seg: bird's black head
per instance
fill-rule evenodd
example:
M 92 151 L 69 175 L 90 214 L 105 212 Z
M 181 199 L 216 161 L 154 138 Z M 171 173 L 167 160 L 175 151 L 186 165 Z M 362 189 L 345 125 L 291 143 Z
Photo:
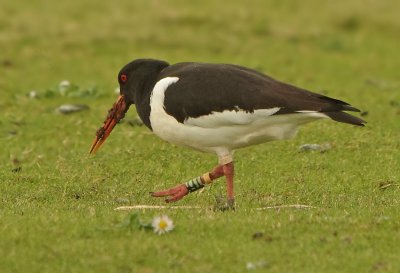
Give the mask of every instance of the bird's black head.
M 120 95 L 117 101 L 109 111 L 106 119 L 102 127 L 98 130 L 94 141 L 90 150 L 90 153 L 95 153 L 110 134 L 113 129 L 118 122 L 123 119 L 131 104 L 140 102 L 140 103 L 144 104 L 141 109 L 149 108 L 150 106 L 148 101 L 144 97 L 149 97 L 152 89 L 156 81 L 161 70 L 168 66 L 169 64 L 163 61 L 150 59 L 137 59 L 124 66 L 120 71 L 118 75 L 118 80 L 120 87 Z
M 124 96 L 125 100 L 128 105 L 133 104 L 141 98 L 146 92 L 150 92 L 153 87 L 158 76 L 161 70 L 169 65 L 167 62 L 158 60 L 150 59 L 138 59 L 129 63 L 123 67 L 120 71 L 118 75 L 118 80 L 120 87 L 120 94 Z

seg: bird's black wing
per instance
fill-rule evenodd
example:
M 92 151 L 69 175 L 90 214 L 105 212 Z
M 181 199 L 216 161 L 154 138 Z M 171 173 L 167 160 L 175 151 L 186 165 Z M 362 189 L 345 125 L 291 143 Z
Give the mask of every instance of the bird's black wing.
M 301 111 L 309 111 L 322 112 L 333 119 L 342 122 L 361 125 L 364 121 L 341 111 L 360 111 L 345 102 L 302 89 L 273 79 L 257 71 L 240 66 L 224 64 L 186 63 L 181 63 L 166 67 L 158 78 L 173 77 L 178 77 L 180 80 L 166 89 L 164 103 L 166 112 L 182 123 L 189 118 L 194 118 L 228 110 L 235 111 L 241 110 L 250 113 L 260 109 L 280 108 L 274 115 L 295 113 Z

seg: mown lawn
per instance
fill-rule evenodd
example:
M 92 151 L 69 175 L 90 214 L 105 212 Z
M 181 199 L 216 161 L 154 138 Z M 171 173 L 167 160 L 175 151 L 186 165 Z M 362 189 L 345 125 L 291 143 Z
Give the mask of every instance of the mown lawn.
M 0 14 L 0 272 L 348 272 L 400 272 L 400 55 L 400 22 L 398 1 L 267 1 L 121 1 L 95 2 L 87 0 L 55 1 L 1 1 Z M 236 212 L 220 212 L 213 209 L 218 198 L 225 196 L 225 184 L 222 179 L 200 193 L 192 194 L 176 205 L 201 206 L 188 210 L 155 210 L 115 211 L 117 207 L 137 204 L 163 205 L 162 199 L 151 198 L 148 192 L 173 186 L 210 170 L 216 162 L 217 157 L 164 143 L 144 127 L 124 122 L 119 125 L 96 156 L 89 156 L 88 151 L 96 131 L 115 98 L 116 78 L 119 69 L 129 61 L 141 57 L 159 58 L 170 62 L 193 61 L 234 63 L 255 68 L 281 80 L 347 101 L 363 110 L 368 124 L 363 129 L 324 120 L 305 126 L 295 139 L 247 148 L 236 152 Z M 159 236 L 127 222 L 134 213 L 144 222 L 158 215 L 167 213 L 177 227 L 170 233 Z M 68 115 L 57 114 L 54 110 L 66 103 L 86 104 L 91 109 Z M 299 152 L 299 146 L 306 143 L 328 143 L 333 147 L 325 152 Z M 58 83 L 67 79 L 81 88 L 74 95 L 63 95 L 58 92 Z M 284 208 L 295 204 L 313 206 L 307 209 Z M 132 108 L 125 120 L 135 120 L 136 114 Z M 33 89 L 39 96 L 31 99 L 28 95 Z M 281 205 L 280 209 L 256 209 Z

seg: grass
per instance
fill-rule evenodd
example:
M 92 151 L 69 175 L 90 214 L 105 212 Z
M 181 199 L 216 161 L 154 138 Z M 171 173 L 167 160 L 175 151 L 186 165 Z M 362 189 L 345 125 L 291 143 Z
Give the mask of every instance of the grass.
M 232 1 L 224 4 L 212 1 L 192 2 L 176 1 L 126 1 L 93 3 L 89 1 L 57 1 L 35 0 L 22 3 L 15 1 L 2 2 L 0 12 L 0 161 L 0 272 L 288 272 L 398 272 L 400 247 L 399 195 L 400 191 L 399 121 L 400 117 L 399 32 L 398 2 L 353 0 L 339 3 L 327 1 Z M 255 68 L 284 81 L 345 100 L 366 111 L 367 127 L 360 128 L 324 121 L 305 126 L 295 140 L 265 144 L 236 151 L 236 212 L 214 212 L 215 197 L 226 194 L 223 179 L 202 192 L 188 195 L 179 205 L 199 205 L 202 209 L 157 211 L 149 210 L 136 212 L 145 222 L 162 213 L 168 214 L 175 222 L 176 230 L 163 236 L 121 225 L 134 212 L 114 211 L 117 206 L 136 204 L 161 205 L 163 200 L 151 198 L 147 192 L 169 187 L 208 171 L 216 162 L 215 156 L 203 154 L 163 142 L 143 127 L 123 123 L 117 127 L 100 152 L 93 158 L 87 154 L 96 129 L 101 125 L 105 114 L 115 99 L 116 75 L 124 64 L 138 57 L 161 58 L 170 62 L 195 61 L 235 63 Z M 94 86 L 100 96 L 78 97 L 55 96 L 31 100 L 27 95 L 32 89 L 42 92 L 66 79 L 86 89 Z M 69 115 L 55 114 L 54 109 L 65 103 L 88 104 L 91 110 Z M 324 153 L 315 152 L 301 153 L 297 148 L 304 143 L 330 143 L 334 148 Z M 312 205 L 313 209 L 272 209 L 259 211 L 254 208 L 291 204 Z M 246 269 L 247 263 L 253 263 L 256 269 Z M 127 119 L 137 116 L 132 108 Z

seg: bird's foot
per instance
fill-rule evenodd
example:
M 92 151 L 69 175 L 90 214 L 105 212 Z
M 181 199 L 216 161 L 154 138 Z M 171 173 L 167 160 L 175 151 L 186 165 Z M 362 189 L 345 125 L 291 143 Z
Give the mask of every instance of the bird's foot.
M 234 211 L 235 209 L 235 204 L 234 199 L 230 199 L 226 200 L 226 199 L 220 196 L 217 196 L 215 197 L 216 201 L 216 205 L 214 206 L 214 210 L 217 211 L 224 211 L 222 212 L 229 211 Z
M 227 199 L 227 207 L 231 210 L 235 210 L 235 200 L 233 199 Z
M 156 192 L 152 192 L 151 195 L 154 197 L 160 197 L 171 196 L 165 200 L 168 203 L 177 201 L 181 199 L 186 195 L 191 192 L 193 192 L 200 189 L 204 187 L 204 185 L 203 181 L 201 177 L 197 177 L 183 184 L 177 186 L 168 190 Z
M 177 201 L 181 199 L 189 193 L 189 191 L 185 184 L 181 184 L 170 189 L 162 191 L 153 192 L 149 193 L 154 197 L 169 197 L 164 200 L 168 203 Z

